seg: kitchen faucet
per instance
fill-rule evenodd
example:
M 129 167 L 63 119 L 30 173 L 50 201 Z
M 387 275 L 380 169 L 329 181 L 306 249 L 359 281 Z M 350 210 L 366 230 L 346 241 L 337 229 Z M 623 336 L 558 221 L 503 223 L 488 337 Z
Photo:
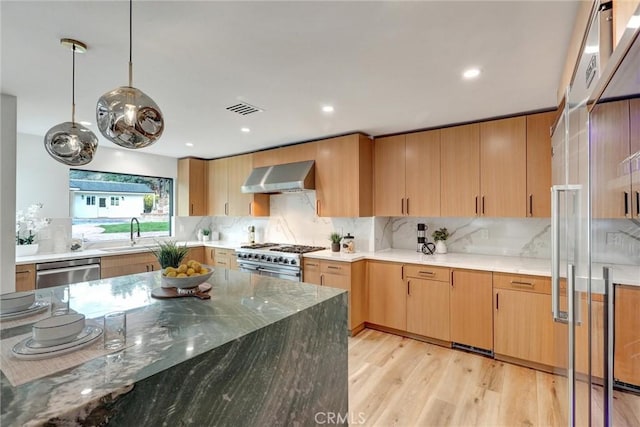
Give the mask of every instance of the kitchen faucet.
M 130 225 L 130 238 L 132 247 L 136 242 L 134 239 L 133 232 L 134 234 L 133 227 L 134 220 L 137 225 L 137 236 L 139 239 L 140 235 L 140 225 L 138 219 L 135 217 L 134 216 L 131 220 Z

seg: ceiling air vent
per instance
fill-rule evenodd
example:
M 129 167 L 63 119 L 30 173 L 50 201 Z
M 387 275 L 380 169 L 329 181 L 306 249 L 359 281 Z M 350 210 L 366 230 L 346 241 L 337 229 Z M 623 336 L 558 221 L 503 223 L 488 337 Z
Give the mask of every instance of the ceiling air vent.
M 225 108 L 226 110 L 242 115 L 247 115 L 258 112 L 263 112 L 264 110 L 254 106 L 247 103 L 242 102 Z

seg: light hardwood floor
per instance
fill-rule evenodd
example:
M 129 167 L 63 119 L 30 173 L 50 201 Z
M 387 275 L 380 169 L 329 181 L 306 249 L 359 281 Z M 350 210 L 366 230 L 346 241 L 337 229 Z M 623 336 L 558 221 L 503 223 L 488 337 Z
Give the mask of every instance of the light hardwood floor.
M 368 329 L 349 339 L 349 407 L 352 420 L 365 420 L 364 425 L 374 426 L 566 426 L 567 390 L 565 378 L 495 360 L 481 356 Z M 629 393 L 614 392 L 614 426 L 640 426 L 640 397 Z M 578 411 L 576 425 L 587 425 L 583 412 Z M 586 393 L 586 388 L 578 387 L 577 393 Z M 600 387 L 593 387 L 599 393 Z

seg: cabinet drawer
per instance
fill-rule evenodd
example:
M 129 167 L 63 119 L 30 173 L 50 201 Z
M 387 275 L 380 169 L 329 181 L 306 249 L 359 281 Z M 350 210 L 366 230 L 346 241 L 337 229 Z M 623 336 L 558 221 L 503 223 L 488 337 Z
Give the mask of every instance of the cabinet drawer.
M 214 264 L 215 266 L 225 268 L 229 268 L 231 264 L 230 261 L 229 257 L 224 257 L 216 256 Z
M 320 261 L 318 260 L 309 260 L 303 259 L 303 268 L 305 272 L 320 272 Z
M 215 251 L 215 255 L 218 256 L 235 256 L 235 250 L 231 249 L 221 248 L 216 248 Z
M 551 279 L 548 277 L 509 274 L 505 273 L 493 273 L 493 284 L 494 288 L 508 289 L 525 291 L 546 294 L 551 294 Z
M 431 280 L 441 281 L 446 282 L 450 282 L 450 269 L 445 267 L 437 267 L 422 265 L 404 265 L 404 274 L 405 278 L 410 277 Z
M 351 267 L 349 263 L 344 262 L 340 262 L 322 261 L 320 264 L 321 273 L 326 274 L 345 275 L 349 275 L 351 271 Z

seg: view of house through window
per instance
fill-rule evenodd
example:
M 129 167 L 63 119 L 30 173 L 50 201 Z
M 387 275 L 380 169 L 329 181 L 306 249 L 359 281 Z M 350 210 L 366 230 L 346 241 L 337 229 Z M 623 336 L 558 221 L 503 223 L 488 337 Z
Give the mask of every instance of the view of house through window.
M 129 239 L 132 219 L 137 218 L 140 224 L 140 237 L 169 236 L 171 231 L 172 199 L 173 179 L 167 178 L 77 170 L 71 169 L 69 177 L 70 205 L 70 215 L 72 219 L 72 234 L 76 237 L 83 236 L 86 241 L 95 241 Z M 137 234 L 137 226 L 134 222 L 134 229 Z

